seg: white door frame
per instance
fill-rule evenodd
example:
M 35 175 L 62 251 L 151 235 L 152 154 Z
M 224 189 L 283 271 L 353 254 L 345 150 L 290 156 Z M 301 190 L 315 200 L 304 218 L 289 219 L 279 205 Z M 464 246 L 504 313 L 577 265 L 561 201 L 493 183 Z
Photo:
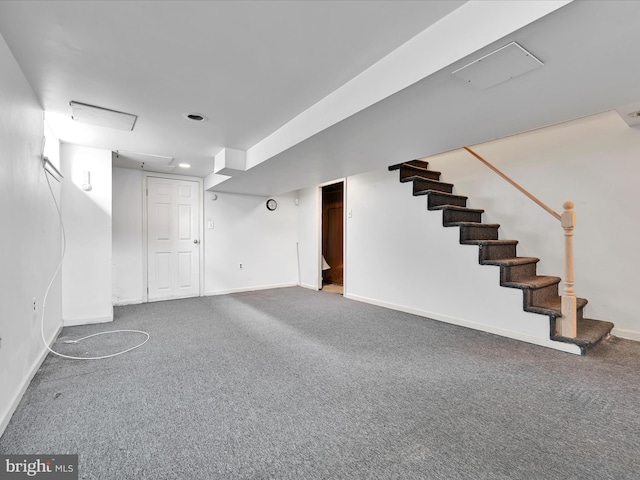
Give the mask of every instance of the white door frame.
M 318 252 L 317 256 L 318 264 L 318 285 L 317 290 L 322 290 L 322 232 L 322 212 L 323 194 L 322 189 L 323 187 L 343 182 L 343 296 L 346 296 L 347 290 L 348 267 L 347 256 L 347 214 L 348 210 L 347 201 L 347 177 L 343 177 L 318 185 L 317 206 L 316 205 L 318 232 Z
M 148 178 L 150 177 L 179 180 L 198 182 L 199 214 L 198 222 L 200 234 L 199 249 L 199 292 L 198 296 L 203 296 L 204 286 L 204 200 L 203 179 L 198 177 L 185 176 L 181 175 L 156 173 L 152 172 L 145 172 L 143 175 L 143 186 L 142 190 L 143 200 L 143 224 L 142 247 L 143 269 L 143 303 L 148 303 L 148 216 L 147 212 L 148 206 Z

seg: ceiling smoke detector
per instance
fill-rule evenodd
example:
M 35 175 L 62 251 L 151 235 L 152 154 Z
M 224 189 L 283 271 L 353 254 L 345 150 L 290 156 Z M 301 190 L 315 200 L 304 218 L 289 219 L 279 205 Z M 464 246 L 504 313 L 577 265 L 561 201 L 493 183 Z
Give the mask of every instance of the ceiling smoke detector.
M 184 114 L 184 118 L 196 122 L 202 122 L 207 121 L 207 117 L 204 114 L 192 112 L 193 113 L 186 113 Z

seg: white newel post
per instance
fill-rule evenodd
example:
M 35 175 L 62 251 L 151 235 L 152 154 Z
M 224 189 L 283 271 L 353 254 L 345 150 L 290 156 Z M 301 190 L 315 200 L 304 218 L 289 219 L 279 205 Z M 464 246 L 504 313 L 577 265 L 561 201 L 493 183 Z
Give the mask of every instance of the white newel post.
M 556 325 L 557 334 L 565 337 L 576 338 L 577 334 L 577 300 L 575 295 L 574 284 L 573 249 L 573 233 L 575 225 L 575 215 L 573 202 L 568 201 L 563 204 L 564 210 L 561 219 L 562 228 L 564 229 L 565 247 L 564 287 L 561 302 L 561 310 L 562 316 L 559 320 Z

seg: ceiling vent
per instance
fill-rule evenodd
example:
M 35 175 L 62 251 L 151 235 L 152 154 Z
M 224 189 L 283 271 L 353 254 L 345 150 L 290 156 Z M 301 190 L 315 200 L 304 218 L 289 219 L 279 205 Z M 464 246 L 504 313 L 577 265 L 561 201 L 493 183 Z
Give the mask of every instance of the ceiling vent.
M 73 119 L 80 122 L 89 124 L 128 131 L 132 131 L 138 116 L 78 102 L 72 101 L 69 104 L 71 108 Z
M 134 152 L 123 150 L 116 151 L 117 158 L 121 158 L 125 161 L 130 163 L 132 162 L 141 168 L 145 169 L 145 166 L 153 168 L 163 168 L 172 169 L 176 168 L 173 157 L 146 153 Z
M 453 72 L 452 75 L 460 78 L 478 88 L 484 90 L 545 65 L 532 54 L 515 42 L 513 42 Z

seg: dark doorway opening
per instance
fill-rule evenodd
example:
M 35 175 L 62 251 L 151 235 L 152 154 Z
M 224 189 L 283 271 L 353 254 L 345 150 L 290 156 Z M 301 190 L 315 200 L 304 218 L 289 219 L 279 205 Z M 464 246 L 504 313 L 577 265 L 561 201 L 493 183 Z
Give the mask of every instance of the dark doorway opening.
M 343 250 L 344 217 L 343 210 L 344 183 L 340 182 L 322 188 L 322 241 L 323 269 L 322 274 L 323 286 L 330 285 L 343 286 L 344 257 Z

